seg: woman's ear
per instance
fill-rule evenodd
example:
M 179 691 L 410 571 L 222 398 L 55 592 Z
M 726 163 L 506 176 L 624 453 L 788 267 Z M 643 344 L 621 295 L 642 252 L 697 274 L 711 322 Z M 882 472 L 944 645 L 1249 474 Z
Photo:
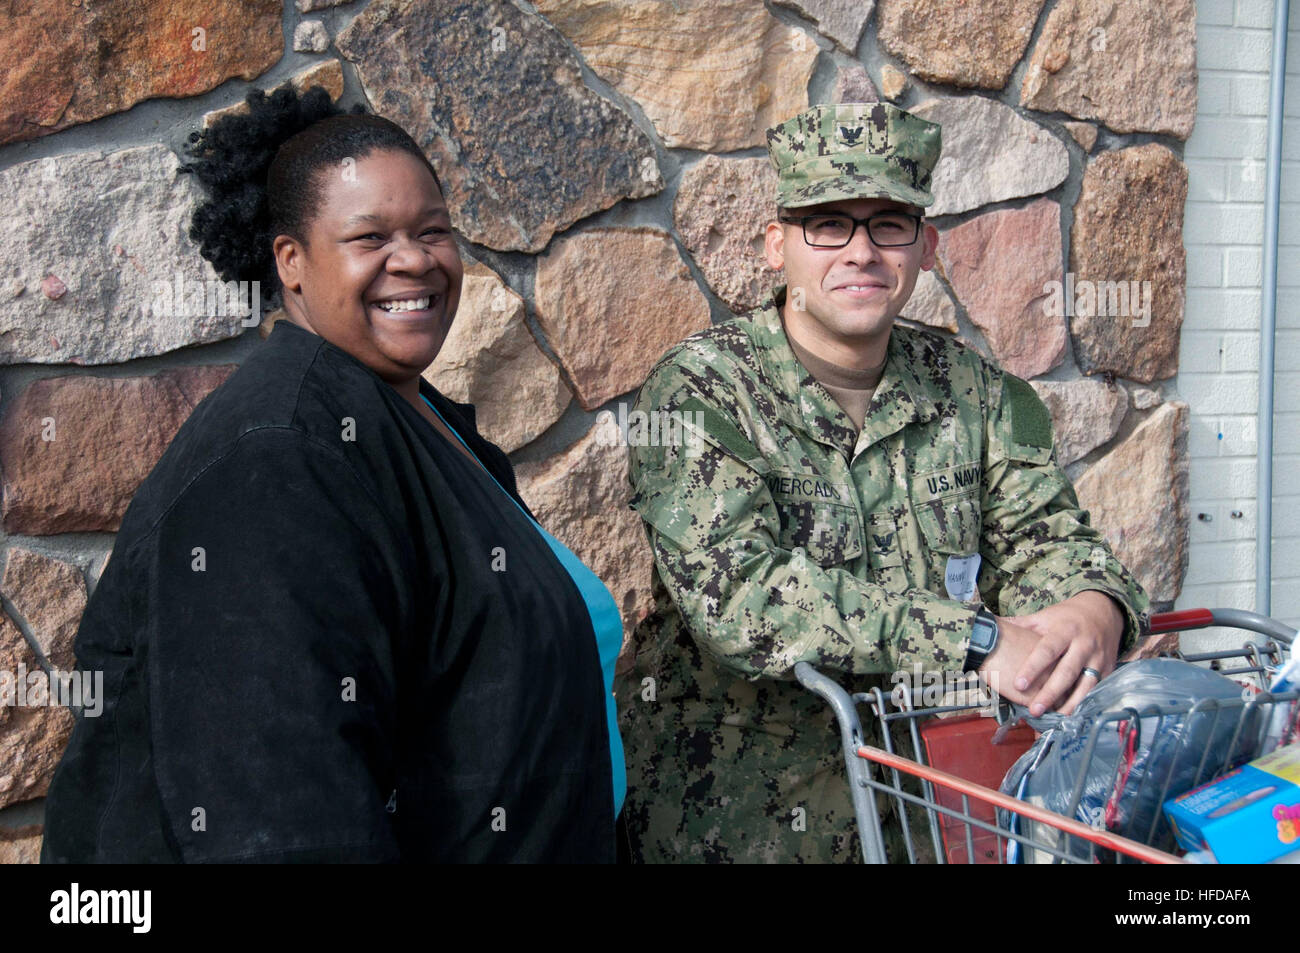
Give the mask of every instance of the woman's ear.
M 290 236 L 282 234 L 275 237 L 273 244 L 273 252 L 281 285 L 286 292 L 300 293 L 302 285 L 302 246 L 298 241 Z

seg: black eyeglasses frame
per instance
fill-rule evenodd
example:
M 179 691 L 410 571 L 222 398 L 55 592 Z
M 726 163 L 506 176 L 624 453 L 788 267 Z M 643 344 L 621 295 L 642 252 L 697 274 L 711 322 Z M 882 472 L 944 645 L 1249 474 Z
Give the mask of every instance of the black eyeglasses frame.
M 918 240 L 923 216 L 912 213 L 893 211 L 879 211 L 865 218 L 857 218 L 841 212 L 829 212 L 798 216 L 783 214 L 778 216 L 778 220 L 787 224 L 799 224 L 806 244 L 810 247 L 825 249 L 843 248 L 851 243 L 859 226 L 865 227 L 870 242 L 881 248 L 894 248 L 911 246 Z M 828 217 L 838 217 L 852 221 L 853 226 L 846 240 L 840 244 L 824 244 L 812 242 L 807 235 L 807 222 L 811 219 L 823 219 Z M 872 235 L 870 224 L 872 220 L 886 215 L 895 217 L 900 216 L 912 219 L 914 223 L 914 234 L 910 241 L 899 243 L 881 243 Z

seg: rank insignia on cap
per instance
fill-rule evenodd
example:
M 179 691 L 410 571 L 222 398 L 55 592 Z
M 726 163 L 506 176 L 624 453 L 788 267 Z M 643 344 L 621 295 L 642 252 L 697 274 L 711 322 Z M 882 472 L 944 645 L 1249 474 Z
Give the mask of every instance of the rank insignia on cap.
M 860 144 L 863 129 L 862 125 L 851 128 L 841 125 L 839 128 L 840 139 L 843 144 L 850 147 Z

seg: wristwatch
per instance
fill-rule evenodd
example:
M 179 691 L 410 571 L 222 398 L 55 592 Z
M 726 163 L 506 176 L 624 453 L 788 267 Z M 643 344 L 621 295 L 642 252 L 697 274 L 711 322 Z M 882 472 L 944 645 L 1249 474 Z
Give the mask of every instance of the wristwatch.
M 999 629 L 996 617 L 982 607 L 978 611 L 973 625 L 963 670 L 965 672 L 977 671 L 986 659 L 996 648 L 999 637 Z

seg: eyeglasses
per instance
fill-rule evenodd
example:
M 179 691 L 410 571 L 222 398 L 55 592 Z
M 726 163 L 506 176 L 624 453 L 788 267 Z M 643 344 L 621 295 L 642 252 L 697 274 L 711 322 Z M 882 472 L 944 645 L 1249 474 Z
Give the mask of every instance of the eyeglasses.
M 903 212 L 883 211 L 863 219 L 858 219 L 846 214 L 833 213 L 797 216 L 779 216 L 782 222 L 801 225 L 805 241 L 809 246 L 821 248 L 840 248 L 849 244 L 859 225 L 865 226 L 869 238 L 877 247 L 898 247 L 911 245 L 918 239 L 921 216 Z

